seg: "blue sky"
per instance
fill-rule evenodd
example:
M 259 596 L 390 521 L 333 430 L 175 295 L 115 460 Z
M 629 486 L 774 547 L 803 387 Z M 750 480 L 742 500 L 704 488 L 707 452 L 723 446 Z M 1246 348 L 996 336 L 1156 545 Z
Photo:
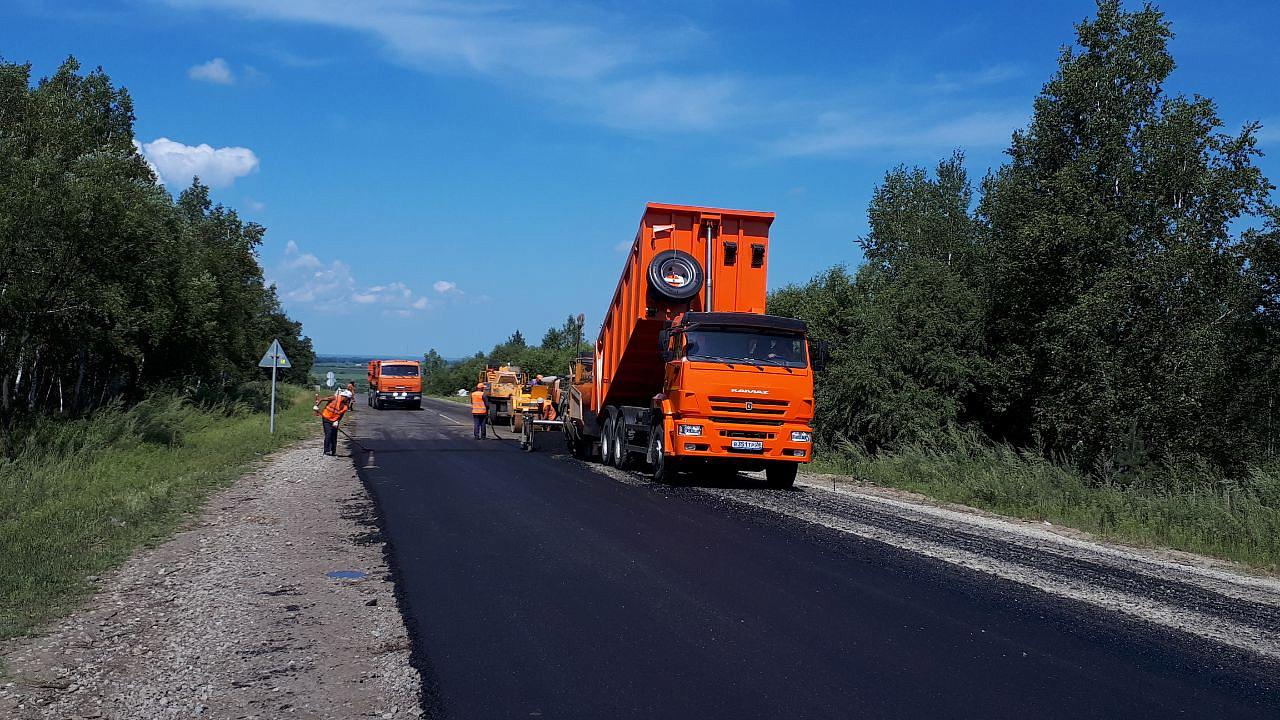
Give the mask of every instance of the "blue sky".
M 899 164 L 932 166 L 959 148 L 975 181 L 1001 161 L 1012 131 L 1026 125 L 1035 95 L 1056 69 L 1058 49 L 1074 39 L 1073 23 L 1094 14 L 1093 0 L 984 2 L 808 3 L 760 0 L 631 3 L 371 0 L 103 0 L 91 2 L 7 0 L 0 7 L 0 56 L 48 76 L 68 54 L 104 70 L 135 99 L 136 136 L 170 188 L 178 191 L 198 172 L 220 201 L 268 228 L 260 259 L 291 317 L 302 321 L 318 352 L 415 356 L 433 347 L 449 358 L 488 348 L 518 328 L 533 341 L 570 314 L 586 313 L 589 335 L 598 327 L 645 202 L 656 201 L 774 211 L 770 286 L 804 281 L 833 264 L 860 264 L 856 240 L 866 232 L 866 203 L 886 171 Z M 1280 2 L 1158 2 L 1177 34 L 1170 48 L 1178 66 L 1166 89 L 1214 98 L 1229 131 L 1252 119 L 1263 122 L 1261 166 L 1273 181 L 1280 177 L 1280 57 L 1273 33 L 1280 24 Z

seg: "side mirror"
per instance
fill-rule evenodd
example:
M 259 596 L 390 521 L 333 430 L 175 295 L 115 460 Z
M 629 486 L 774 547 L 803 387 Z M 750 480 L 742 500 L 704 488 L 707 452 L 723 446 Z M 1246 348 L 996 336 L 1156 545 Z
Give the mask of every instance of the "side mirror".
M 812 365 L 815 371 L 819 371 L 824 370 L 828 363 L 830 358 L 829 344 L 827 340 L 819 340 L 815 343 L 810 343 L 810 352 Z
M 671 349 L 671 331 L 665 328 L 659 331 L 659 350 L 661 359 L 664 363 L 669 362 L 675 359 L 675 354 Z

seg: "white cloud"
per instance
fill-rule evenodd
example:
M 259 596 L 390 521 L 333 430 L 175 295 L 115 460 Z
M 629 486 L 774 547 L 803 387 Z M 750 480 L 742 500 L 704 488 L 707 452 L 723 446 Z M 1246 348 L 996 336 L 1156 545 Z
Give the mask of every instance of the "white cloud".
M 228 187 L 237 179 L 255 172 L 259 169 L 259 160 L 252 150 L 242 147 L 232 147 L 214 148 L 207 144 L 191 146 L 163 137 L 148 143 L 134 142 L 139 151 L 155 171 L 162 183 L 186 186 L 194 176 L 199 176 L 202 182 L 211 187 Z
M 223 85 L 230 85 L 235 83 L 235 77 L 227 62 L 221 58 L 213 58 L 207 62 L 190 67 L 187 73 L 191 79 Z
M 432 286 L 437 293 L 443 294 L 448 292 L 457 290 L 457 286 L 454 282 L 443 280 L 437 280 Z
M 730 86 L 737 91 L 737 80 L 674 75 L 662 71 L 696 55 L 710 36 L 676 17 L 598 9 L 576 4 L 536 2 L 527 7 L 505 3 L 406 2 L 402 0 L 373 0 L 342 2 L 331 0 L 165 0 L 171 5 L 190 8 L 216 8 L 249 17 L 343 29 L 373 37 L 395 63 L 427 73 L 465 73 L 480 76 L 514 91 L 554 100 L 611 127 L 652 129 L 673 128 L 708 129 L 720 116 L 714 109 Z M 278 52 L 285 64 L 298 58 L 285 51 Z
M 814 121 L 810 130 L 789 135 L 774 143 L 773 150 L 781 156 L 801 156 L 848 153 L 871 148 L 919 148 L 933 152 L 957 148 L 996 147 L 1008 144 L 1013 130 L 1026 125 L 1027 115 L 1015 112 L 988 112 L 984 111 L 944 120 L 927 120 L 900 118 L 895 123 L 893 118 L 862 115 L 848 115 L 836 112 L 824 113 Z
M 348 314 L 378 309 L 386 316 L 409 317 L 417 312 L 431 309 L 433 305 L 426 297 L 417 295 L 408 284 L 399 281 L 363 287 L 357 282 L 349 265 L 339 260 L 326 263 L 313 254 L 302 252 L 295 241 L 288 241 L 283 257 L 273 270 L 271 280 L 277 287 L 280 297 L 285 303 L 304 306 L 327 313 Z
M 1006 143 L 1012 128 L 984 106 L 955 107 L 979 89 L 1001 87 L 1022 76 L 1022 68 L 1007 64 L 902 78 L 890 67 L 866 68 L 821 78 L 766 76 L 708 70 L 717 64 L 699 58 L 705 48 L 719 40 L 718 30 L 697 27 L 677 13 L 657 13 L 615 2 L 603 8 L 549 0 L 457 2 L 450 0 L 162 0 L 177 7 L 220 10 L 243 17 L 344 30 L 371 38 L 393 63 L 429 74 L 466 74 L 478 77 L 509 93 L 529 98 L 569 118 L 635 133 L 736 133 L 782 156 L 849 152 L 863 148 L 897 149 L 922 140 L 933 144 L 987 146 Z M 824 116 L 850 116 L 837 122 L 823 121 Z M 278 51 L 283 63 L 294 58 L 285 51 Z

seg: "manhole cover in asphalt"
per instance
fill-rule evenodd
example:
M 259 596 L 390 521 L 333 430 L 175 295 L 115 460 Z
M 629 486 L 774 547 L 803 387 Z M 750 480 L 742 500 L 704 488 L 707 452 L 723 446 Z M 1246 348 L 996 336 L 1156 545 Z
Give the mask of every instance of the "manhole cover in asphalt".
M 326 576 L 330 578 L 345 579 L 365 579 L 369 574 L 361 571 L 347 570 L 336 570 L 326 573 Z

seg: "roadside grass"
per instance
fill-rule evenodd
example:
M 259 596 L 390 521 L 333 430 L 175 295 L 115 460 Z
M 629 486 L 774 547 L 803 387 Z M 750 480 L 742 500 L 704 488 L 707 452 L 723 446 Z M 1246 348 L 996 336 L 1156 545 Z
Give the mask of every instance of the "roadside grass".
M 470 403 L 470 396 L 459 396 L 455 394 L 449 394 L 451 395 L 433 396 L 429 396 L 434 398 L 456 403 L 456 404 L 469 405 Z
M 175 394 L 160 393 L 127 410 L 107 409 L 81 421 L 43 421 L 25 434 L 26 440 L 8 459 L 0 455 L 0 620 L 0 639 L 28 633 L 46 621 L 70 612 L 92 588 L 88 576 L 98 575 L 127 559 L 138 547 L 166 539 L 214 491 L 233 482 L 267 454 L 314 432 L 310 391 L 286 386 L 281 393 L 275 436 L 269 435 L 267 414 L 248 410 L 243 404 L 199 408 L 183 401 Z
M 1160 546 L 1227 559 L 1270 572 L 1280 571 L 1280 469 L 1251 468 L 1239 477 L 1227 477 L 1208 467 L 1167 466 L 1137 478 L 1089 476 L 1066 465 L 1004 445 L 994 445 L 969 438 L 957 438 L 946 449 L 919 445 L 892 454 L 872 455 L 853 447 L 829 449 L 816 458 L 811 471 L 844 475 L 874 484 L 917 492 L 941 501 L 953 502 L 1027 520 L 1047 521 L 1138 546 Z

